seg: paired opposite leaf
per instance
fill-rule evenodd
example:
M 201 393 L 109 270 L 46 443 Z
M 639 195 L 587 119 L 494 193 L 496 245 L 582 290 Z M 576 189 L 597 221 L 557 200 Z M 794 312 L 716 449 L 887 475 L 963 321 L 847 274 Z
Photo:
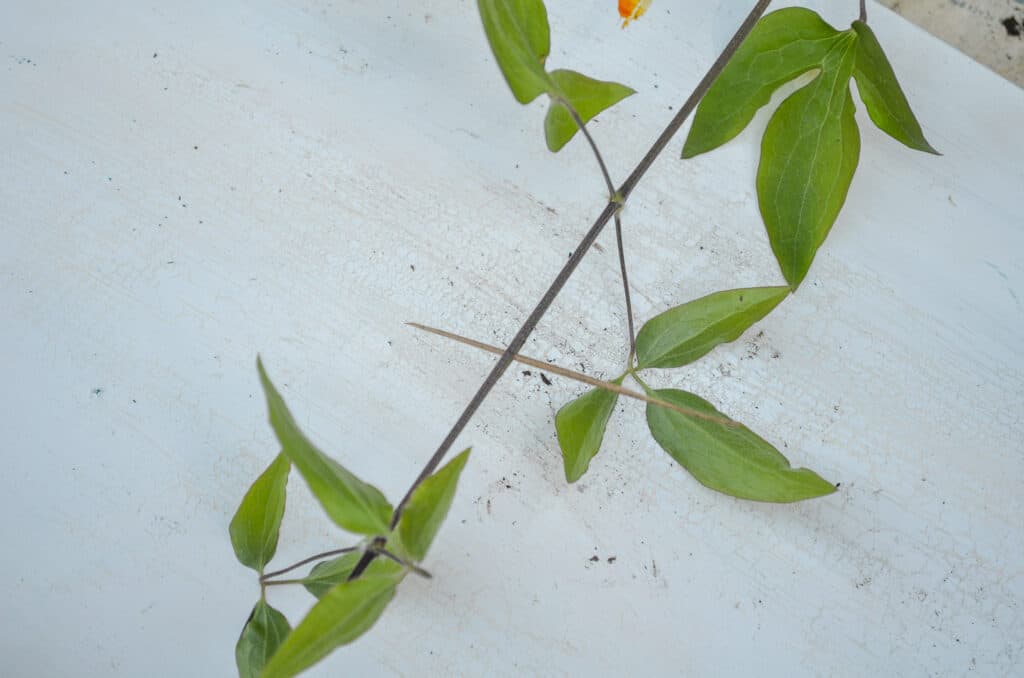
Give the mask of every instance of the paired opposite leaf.
M 770 444 L 742 425 L 732 427 L 679 413 L 650 403 L 647 407 L 648 424 L 654 438 L 670 455 L 702 484 L 712 489 L 738 498 L 768 502 L 792 502 L 826 495 L 835 491 L 835 487 L 809 469 L 793 469 L 785 457 Z M 673 404 L 717 417 L 726 418 L 709 403 L 696 395 L 680 390 L 667 389 L 650 392 L 654 396 Z
M 910 148 L 928 153 L 939 154 L 925 138 L 921 129 L 897 80 L 893 69 L 871 29 L 863 22 L 855 21 L 852 26 L 858 37 L 858 50 L 854 74 L 859 92 L 870 117 L 877 127 Z
M 262 573 L 264 567 L 274 556 L 278 540 L 279 530 L 285 507 L 286 487 L 291 464 L 285 453 L 280 453 L 270 465 L 249 488 L 229 526 L 230 537 L 237 558 L 244 565 Z
M 641 329 L 636 338 L 638 369 L 679 367 L 693 362 L 708 353 L 719 344 L 733 341 L 751 326 L 770 312 L 789 294 L 790 288 L 782 286 L 737 289 L 714 293 L 671 309 L 649 320 Z
M 361 551 L 354 551 L 339 557 L 318 563 L 302 581 L 303 586 L 313 595 L 319 599 L 336 586 L 346 581 L 363 555 Z M 378 557 L 372 561 L 365 571 L 360 575 L 360 579 L 379 577 L 389 578 L 397 582 L 402 578 L 404 570 L 402 566 L 389 559 L 382 557 Z
M 786 99 L 772 117 L 763 137 L 761 158 L 756 181 L 760 208 L 772 247 L 784 275 L 792 288 L 798 287 L 808 271 L 817 250 L 824 241 L 844 202 L 859 159 L 860 138 L 848 85 L 857 53 L 855 34 L 846 33 L 837 39 L 823 62 L 821 73 L 809 84 Z
M 699 104 L 682 153 L 683 158 L 690 158 L 718 147 L 738 135 L 752 119 L 757 110 L 769 102 L 771 96 L 778 87 L 804 73 L 818 67 L 840 34 L 813 11 L 802 8 L 788 8 L 773 12 L 763 17 L 740 47 Z
M 576 133 L 579 127 L 566 106 L 572 106 L 584 124 L 601 112 L 633 93 L 632 89 L 616 83 L 596 80 L 570 70 L 557 70 L 549 73 L 545 70 L 544 63 L 550 51 L 550 40 L 547 13 L 542 0 L 478 0 L 479 11 L 490 46 L 499 66 L 517 101 L 525 105 L 544 92 L 552 99 L 545 121 L 545 137 L 549 149 L 557 153 Z
M 787 98 L 773 115 L 763 137 L 757 183 L 759 205 L 774 252 L 787 281 L 794 290 L 805 277 L 817 251 L 841 210 L 859 159 L 860 139 L 848 82 L 854 77 L 871 118 L 881 129 L 913 149 L 935 152 L 925 139 L 888 62 L 871 30 L 858 20 L 849 31 L 838 32 L 809 9 L 787 8 L 766 15 L 756 26 L 701 101 L 682 154 L 687 158 L 713 149 L 737 135 L 778 87 L 806 71 L 820 70 L 814 80 Z
M 585 474 L 593 457 L 599 452 L 607 424 L 618 400 L 618 394 L 604 389 L 595 388 L 578 398 L 564 405 L 555 416 L 555 424 L 559 445 L 562 451 L 565 474 L 567 482 L 574 483 Z M 622 377 L 612 383 L 621 384 Z
M 257 678 L 267 663 L 290 632 L 291 628 L 284 615 L 261 599 L 256 605 L 243 629 L 236 646 L 236 663 L 240 678 Z
M 416 562 L 422 561 L 439 529 L 447 515 L 457 488 L 459 477 L 469 457 L 470 450 L 466 449 L 442 468 L 420 484 L 413 493 L 403 511 L 397 528 L 402 545 L 412 560 Z
M 312 568 L 307 576 L 302 579 L 302 583 L 309 593 L 319 599 L 323 597 L 330 589 L 346 581 L 363 555 L 361 551 L 357 550 L 338 557 L 318 563 Z M 382 560 L 378 557 L 371 565 Z
M 634 93 L 633 89 L 614 82 L 596 80 L 570 70 L 557 70 L 549 73 L 559 93 L 579 115 L 583 123 L 587 123 L 596 115 Z M 553 98 L 545 119 L 545 135 L 548 148 L 553 152 L 559 151 L 579 131 L 579 127 L 569 111 L 557 98 Z
M 478 7 L 488 40 L 501 70 L 517 101 L 523 104 L 531 102 L 539 95 L 551 91 L 553 84 L 544 67 L 544 62 L 550 51 L 550 39 L 546 8 L 542 0 L 478 0 Z
M 371 535 L 385 534 L 388 530 L 388 524 L 392 509 L 383 494 L 376 488 L 362 481 L 339 464 L 316 448 L 299 429 L 285 403 L 265 372 L 262 362 L 258 360 L 258 369 L 267 401 L 271 424 L 284 452 L 295 465 L 330 518 L 342 528 L 355 533 Z
M 371 577 L 358 579 L 340 584 L 329 590 L 313 607 L 279 647 L 262 673 L 260 678 L 290 678 L 319 661 L 339 646 L 352 642 L 372 627 L 394 595 L 397 581 L 386 577 Z

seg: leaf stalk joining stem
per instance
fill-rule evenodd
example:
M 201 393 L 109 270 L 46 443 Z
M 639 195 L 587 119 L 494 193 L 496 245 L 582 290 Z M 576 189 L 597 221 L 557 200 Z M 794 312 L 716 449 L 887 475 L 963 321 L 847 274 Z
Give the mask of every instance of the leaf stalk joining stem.
M 459 436 L 522 347 L 606 225 L 617 214 L 639 182 L 684 123 L 771 3 L 771 0 L 758 0 L 729 42 L 676 114 L 614 195 L 620 199 L 608 203 L 604 208 L 533 310 L 524 322 L 438 448 L 428 461 L 395 509 L 391 524 L 392 528 L 398 523 L 403 509 L 417 487 L 434 472 Z

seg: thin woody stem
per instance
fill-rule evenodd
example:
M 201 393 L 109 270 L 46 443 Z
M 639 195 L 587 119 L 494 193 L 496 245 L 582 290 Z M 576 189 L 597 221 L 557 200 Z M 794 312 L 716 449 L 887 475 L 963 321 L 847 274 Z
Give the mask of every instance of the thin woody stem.
M 630 290 L 624 252 L 623 237 L 620 209 L 614 214 L 617 249 L 626 310 L 629 351 L 627 363 L 631 365 L 635 351 L 635 333 Z M 613 182 L 602 155 L 587 128 L 585 123 L 572 105 L 564 99 L 560 99 L 560 103 L 567 109 L 590 146 L 604 178 L 609 194 L 609 201 L 614 202 L 620 202 L 617 198 Z
M 862 23 L 866 23 L 867 19 L 866 0 L 860 0 L 860 14 L 859 19 Z
M 271 584 L 270 579 L 289 572 L 309 563 L 331 557 L 348 553 L 357 550 L 358 547 L 347 547 L 345 548 L 323 552 L 309 557 L 285 568 L 279 570 L 264 574 L 260 578 L 260 582 L 267 585 Z
M 636 341 L 633 314 L 626 262 L 624 253 L 622 224 L 619 210 L 614 215 L 616 239 L 620 270 L 624 293 L 629 344 L 629 354 L 627 360 L 627 365 L 632 366 L 634 357 L 636 353 Z
M 607 188 L 610 200 L 615 201 L 615 187 L 602 155 L 578 112 L 567 100 L 559 97 L 557 100 L 570 114 L 577 126 L 584 136 L 590 147 L 598 164 Z
M 417 487 L 434 472 L 495 385 L 513 361 L 513 356 L 518 353 L 604 228 L 629 197 L 639 182 L 685 122 L 770 4 L 772 0 L 758 0 L 737 31 L 686 101 L 617 192 L 618 201 L 609 201 L 557 275 L 534 309 L 527 318 L 441 443 L 424 467 L 394 511 L 391 526 L 397 525 L 404 507 Z
M 628 397 L 672 410 L 684 415 L 730 427 L 738 427 L 738 423 L 723 417 L 718 417 L 674 404 L 624 387 L 616 383 L 602 380 L 530 357 L 517 354 L 512 359 L 522 364 L 545 370 L 554 374 Z M 504 352 L 503 349 L 443 330 L 408 321 L 406 324 L 417 329 L 453 340 L 460 343 L 501 356 Z

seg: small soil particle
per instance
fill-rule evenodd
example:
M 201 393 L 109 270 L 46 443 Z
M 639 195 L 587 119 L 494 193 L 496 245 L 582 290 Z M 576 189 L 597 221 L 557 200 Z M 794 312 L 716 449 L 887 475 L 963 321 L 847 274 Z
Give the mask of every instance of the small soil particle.
M 1009 16 L 1001 21 L 1001 22 L 1005 29 L 1008 36 L 1015 37 L 1020 37 L 1022 34 L 1022 23 L 1013 16 Z

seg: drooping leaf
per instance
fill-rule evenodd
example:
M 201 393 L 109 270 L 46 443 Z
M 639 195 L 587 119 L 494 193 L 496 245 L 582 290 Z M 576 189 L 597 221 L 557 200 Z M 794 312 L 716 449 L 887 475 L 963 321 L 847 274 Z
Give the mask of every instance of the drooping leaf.
M 258 369 L 267 401 L 271 424 L 284 452 L 295 465 L 330 518 L 342 528 L 355 533 L 374 535 L 387 533 L 392 508 L 384 496 L 377 488 L 364 482 L 314 446 L 299 429 L 285 403 L 265 372 L 262 362 L 258 360 Z
M 739 498 L 768 502 L 792 502 L 826 495 L 835 491 L 835 487 L 809 469 L 792 467 L 787 459 L 773 446 L 742 425 L 729 426 L 688 415 L 649 403 L 647 407 L 647 421 L 652 434 L 661 447 L 701 483 L 714 490 Z M 691 393 L 673 389 L 651 391 L 653 396 L 673 404 L 716 417 L 726 417 L 708 402 Z
M 402 543 L 409 557 L 416 562 L 423 560 L 436 534 L 447 515 L 454 497 L 461 472 L 469 457 L 470 449 L 466 449 L 442 468 L 421 483 L 413 493 L 403 511 L 397 528 Z
M 260 600 L 253 609 L 236 645 L 235 656 L 240 678 L 257 678 L 275 652 L 291 631 L 290 624 L 284 615 L 272 607 L 264 600 Z
M 346 581 L 363 554 L 359 551 L 354 551 L 329 560 L 322 561 L 314 566 L 302 581 L 304 587 L 313 595 L 319 599 L 335 586 Z
M 717 292 L 673 308 L 649 320 L 635 337 L 639 368 L 675 368 L 691 363 L 708 353 L 719 344 L 733 341 L 756 322 L 764 317 L 780 303 L 791 291 L 787 286 L 737 289 Z
M 558 100 L 563 97 L 578 113 L 583 123 L 589 122 L 596 115 L 634 93 L 633 89 L 614 82 L 596 80 L 571 70 L 555 70 L 549 74 L 559 92 L 558 96 L 553 96 L 545 121 L 545 135 L 548 148 L 553 152 L 559 151 L 578 132 L 578 126 L 565 106 Z
M 396 581 L 386 577 L 358 578 L 341 584 L 329 590 L 310 610 L 305 617 L 286 638 L 263 671 L 260 678 L 289 678 L 312 666 L 338 647 L 352 642 L 372 627 L 395 594 Z
M 925 138 L 918 122 L 898 82 L 892 67 L 871 28 L 861 21 L 854 21 L 853 27 L 858 36 L 857 54 L 854 75 L 860 95 L 870 117 L 877 127 L 910 148 L 928 153 L 939 154 Z
M 787 98 L 773 115 L 764 135 L 756 183 L 760 209 L 774 253 L 790 286 L 795 290 L 807 273 L 817 250 L 824 241 L 844 202 L 859 158 L 860 138 L 854 115 L 855 109 L 848 85 L 856 55 L 856 34 L 847 31 L 837 40 L 823 62 L 821 73 L 809 84 Z
M 354 569 L 362 555 L 361 551 L 355 551 L 336 558 L 318 563 L 302 581 L 304 587 L 313 595 L 319 599 L 335 586 L 346 581 Z M 397 581 L 401 577 L 403 570 L 402 566 L 389 559 L 382 557 L 377 557 L 360 576 L 361 579 L 376 577 L 384 577 L 393 579 Z
M 550 51 L 550 36 L 546 9 L 542 0 L 478 0 L 478 8 L 490 46 L 501 70 L 517 101 L 523 104 L 529 103 L 539 95 L 552 90 L 553 84 L 544 67 L 544 62 Z
M 278 540 L 279 530 L 285 507 L 286 487 L 291 464 L 285 453 L 280 453 L 270 465 L 249 488 L 229 526 L 230 537 L 237 558 L 244 565 L 256 570 L 262 574 L 264 566 L 273 558 Z
M 802 74 L 820 66 L 840 34 L 811 10 L 796 7 L 777 10 L 763 17 L 740 47 L 699 104 L 682 153 L 683 158 L 689 158 L 718 147 L 739 134 L 751 120 L 758 109 L 768 103 L 772 94 L 778 87 Z
M 600 449 L 607 424 L 618 400 L 618 394 L 604 389 L 595 388 L 561 407 L 555 417 L 555 427 L 563 458 L 564 471 L 567 482 L 573 483 L 580 479 L 588 470 L 590 462 Z M 612 383 L 621 384 L 622 377 Z

